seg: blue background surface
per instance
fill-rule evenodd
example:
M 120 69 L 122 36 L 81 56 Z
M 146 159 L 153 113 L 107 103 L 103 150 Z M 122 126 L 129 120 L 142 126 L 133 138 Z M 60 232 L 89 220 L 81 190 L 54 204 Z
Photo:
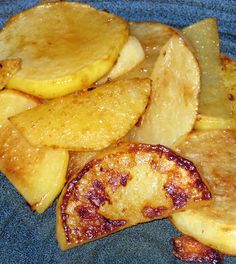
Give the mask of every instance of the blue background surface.
M 171 238 L 179 234 L 167 220 L 157 221 L 136 226 L 114 234 L 102 239 L 65 252 L 61 252 L 57 245 L 55 237 L 55 207 L 56 203 L 42 215 L 32 212 L 27 206 L 24 201 L 2 174 L 0 174 L 0 264 L 27 263 L 38 263 L 42 264 L 47 263 L 67 263 L 71 264 L 76 263 L 118 263 L 156 263 L 160 264 L 175 263 L 184 263 L 174 258 L 172 254 Z M 221 37 L 222 52 L 236 58 L 236 0 L 191 0 L 193 1 L 181 0 L 175 1 L 167 0 L 151 1 L 111 0 L 109 1 L 83 1 L 99 8 L 108 10 L 130 20 L 141 21 L 159 21 L 180 28 L 207 17 L 217 17 L 219 21 L 219 29 Z M 29 1 L 23 0 L 0 0 L 0 26 L 3 26 L 7 19 L 13 15 L 40 2 L 36 0 Z M 236 257 L 225 257 L 225 264 L 231 264 L 236 263 Z

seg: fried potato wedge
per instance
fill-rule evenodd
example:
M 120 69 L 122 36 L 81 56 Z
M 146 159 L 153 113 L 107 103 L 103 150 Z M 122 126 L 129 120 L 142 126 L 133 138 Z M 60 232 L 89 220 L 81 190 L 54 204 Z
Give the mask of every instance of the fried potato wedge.
M 236 174 L 236 132 L 232 131 L 217 130 L 201 131 L 192 133 L 184 140 L 178 144 L 177 149 L 180 154 L 193 161 L 201 175 L 208 183 L 214 198 L 214 204 L 197 209 L 187 210 L 183 212 L 172 215 L 171 219 L 174 224 L 181 232 L 194 238 L 202 243 L 218 250 L 226 254 L 232 255 L 236 255 Z
M 57 236 L 58 242 L 62 250 L 74 247 L 93 240 L 98 239 L 109 234 L 136 224 L 166 217 L 175 211 L 185 208 L 190 208 L 210 203 L 211 195 L 207 187 L 201 179 L 193 164 L 189 161 L 182 158 L 163 146 L 159 145 L 155 146 L 143 144 L 125 143 L 121 143 L 116 147 L 105 151 L 89 162 L 80 171 L 76 172 L 64 189 L 59 199 L 57 207 Z
M 127 42 L 123 47 L 121 51 L 117 62 L 113 67 L 109 73 L 107 75 L 97 82 L 97 84 L 101 84 L 106 82 L 107 81 L 115 79 L 120 76 L 123 75 L 128 72 L 136 66 L 142 61 L 143 61 L 145 56 L 144 51 L 139 41 L 136 37 L 132 36 L 129 36 L 129 38 Z
M 200 72 L 198 63 L 191 50 L 180 35 L 176 34 L 164 45 L 154 67 L 151 77 L 152 81 L 152 90 L 150 103 L 141 120 L 131 131 L 129 134 L 130 140 L 145 143 L 154 144 L 158 144 L 158 143 L 170 146 L 179 138 L 192 130 L 197 115 L 198 99 L 198 95 L 200 87 Z
M 145 58 L 143 61 L 130 71 L 120 77 L 120 79 L 145 78 L 150 78 L 154 65 L 159 54 L 161 49 L 164 45 L 176 31 L 175 29 L 167 25 L 159 23 L 143 22 L 130 22 L 130 34 L 136 37 L 140 42 L 144 50 Z
M 77 90 L 88 88 L 91 84 L 99 79 L 110 70 L 117 59 L 122 48 L 128 38 L 128 23 L 122 19 L 109 13 L 97 10 L 85 4 L 68 2 L 59 2 L 55 3 L 47 3 L 34 7 L 19 14 L 11 18 L 0 33 L 0 59 L 13 58 L 22 58 L 22 67 L 8 82 L 7 87 L 20 90 L 33 95 L 44 98 L 52 98 L 71 93 Z
M 147 105 L 151 89 L 150 80 L 146 79 L 135 79 L 131 80 L 115 81 L 103 85 L 93 90 L 77 95 L 70 95 L 52 100 L 35 108 L 10 118 L 11 121 L 16 127 L 26 138 L 32 145 L 39 146 L 49 146 L 80 151 L 91 151 L 102 149 L 110 145 L 125 135 L 134 125 L 138 120 Z
M 12 76 L 20 69 L 21 65 L 21 60 L 19 59 L 6 59 L 8 60 L 4 60 L 0 61 L 0 90 L 4 88 L 7 84 Z
M 195 124 L 195 129 L 199 130 L 218 129 L 226 129 L 230 128 L 235 129 L 236 125 L 236 121 L 232 118 L 232 114 L 227 96 L 227 94 L 221 72 L 220 49 L 219 37 L 217 21 L 215 18 L 209 18 L 183 29 L 183 33 L 191 43 L 195 49 L 197 58 L 199 62 L 201 73 L 201 88 L 199 96 L 199 110 L 198 108 L 199 115 Z
M 0 169 L 30 205 L 31 209 L 41 213 L 47 209 L 52 203 L 64 186 L 66 179 L 66 172 L 68 161 L 68 154 L 66 150 L 55 150 L 47 148 L 38 148 L 32 147 L 18 131 L 13 126 L 8 120 L 8 117 L 36 106 L 40 103 L 33 98 L 25 95 L 19 92 L 6 89 L 0 92 Z
M 196 240 L 190 237 L 186 236 L 181 236 L 173 239 L 174 248 L 173 250 L 173 254 L 178 258 L 183 261 L 199 262 L 201 263 L 203 262 L 215 264 L 223 264 L 224 260 L 224 258 L 223 254 L 218 251 L 207 246 L 202 244 Z

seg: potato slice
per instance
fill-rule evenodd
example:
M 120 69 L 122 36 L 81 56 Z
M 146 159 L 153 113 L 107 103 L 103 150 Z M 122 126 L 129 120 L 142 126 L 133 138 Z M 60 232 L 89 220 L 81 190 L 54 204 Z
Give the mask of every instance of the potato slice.
M 207 181 L 214 197 L 214 202 L 212 205 L 196 209 L 189 210 L 179 213 L 174 214 L 171 219 L 175 226 L 182 232 L 196 239 L 202 243 L 214 248 L 226 254 L 232 255 L 236 255 L 236 183 L 236 132 L 220 130 L 212 131 L 201 131 L 190 134 L 185 140 L 178 144 L 177 149 L 180 154 L 186 157 L 194 162 L 199 171 L 201 176 Z
M 104 85 L 91 91 L 83 93 L 79 95 L 71 95 L 52 100 L 35 108 L 15 116 L 10 119 L 11 121 L 27 139 L 32 145 L 41 146 L 50 146 L 72 150 L 83 151 L 97 150 L 102 149 L 112 144 L 125 135 L 138 120 L 147 105 L 150 92 L 150 82 L 147 78 L 142 80 L 136 79 L 131 80 L 115 81 Z
M 210 203 L 211 194 L 195 169 L 194 165 L 189 161 L 182 158 L 163 146 L 159 145 L 155 146 L 142 144 L 123 143 L 114 148 L 106 150 L 84 166 L 84 168 L 75 174 L 65 187 L 59 199 L 57 209 L 57 239 L 62 250 L 77 246 L 84 243 L 97 239 L 109 234 L 136 224 L 166 217 L 177 210 L 199 206 Z
M 232 114 L 230 109 L 226 91 L 221 73 L 220 50 L 219 38 L 217 22 L 216 18 L 209 18 L 183 29 L 183 33 L 189 40 L 195 49 L 197 59 L 198 59 L 201 71 L 201 89 L 199 97 L 199 110 L 198 108 L 199 115 L 196 121 L 195 128 L 199 130 L 212 129 L 222 129 L 230 128 L 235 129 L 236 125 L 236 121 L 232 118 Z
M 12 76 L 20 69 L 21 65 L 21 60 L 19 59 L 10 59 L 8 60 L 4 60 L 0 61 L 0 90 L 4 88 L 9 81 Z
M 140 42 L 143 48 L 145 55 L 145 59 L 133 69 L 120 77 L 121 79 L 144 78 L 150 78 L 154 65 L 159 54 L 161 49 L 164 45 L 176 31 L 176 30 L 171 27 L 164 24 L 159 23 L 143 22 L 130 22 L 130 34 L 136 37 Z
M 106 82 L 106 81 L 115 79 L 120 76 L 128 72 L 140 63 L 144 59 L 145 55 L 142 47 L 139 41 L 136 37 L 132 36 L 129 36 L 129 38 L 127 42 L 124 46 L 121 51 L 117 62 L 113 67 L 109 73 L 107 75 L 97 82 L 97 84 L 101 84 Z
M 182 37 L 176 33 L 165 45 L 162 49 L 154 67 L 151 77 L 153 83 L 150 103 L 141 121 L 129 134 L 130 140 L 145 143 L 156 144 L 160 143 L 165 145 L 170 146 L 180 137 L 192 130 L 197 115 L 198 99 L 198 94 L 200 87 L 200 70 L 196 59 L 188 46 Z
M 45 148 L 36 148 L 31 146 L 25 139 L 12 125 L 8 120 L 8 117 L 38 105 L 40 103 L 35 99 L 15 91 L 7 90 L 7 89 L 0 92 L 0 169 L 30 205 L 31 209 L 41 213 L 50 206 L 65 184 L 65 179 L 68 160 L 68 153 L 64 150 L 56 150 Z
M 0 59 L 13 58 L 22 58 L 22 67 L 10 80 L 6 87 L 20 90 L 33 95 L 44 98 L 52 98 L 71 93 L 74 91 L 88 88 L 91 84 L 99 79 L 111 69 L 128 37 L 128 26 L 127 22 L 116 16 L 93 8 L 80 3 L 64 2 L 48 3 L 37 6 L 13 17 L 6 25 L 0 33 Z

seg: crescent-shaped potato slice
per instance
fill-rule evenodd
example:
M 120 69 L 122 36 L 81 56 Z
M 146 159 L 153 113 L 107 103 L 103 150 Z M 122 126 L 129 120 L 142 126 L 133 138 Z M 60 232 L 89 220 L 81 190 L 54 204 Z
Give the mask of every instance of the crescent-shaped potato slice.
M 55 3 L 47 3 L 34 7 L 15 16 L 8 22 L 0 33 L 0 59 L 13 58 L 22 58 L 22 67 L 9 81 L 6 87 L 20 90 L 33 95 L 44 98 L 53 98 L 74 92 L 74 91 L 88 88 L 91 84 L 99 79 L 109 71 L 117 59 L 122 48 L 128 38 L 128 23 L 122 19 L 116 16 L 103 11 L 97 10 L 85 4 L 69 2 L 59 2 Z
M 196 209 L 188 210 L 172 215 L 171 219 L 174 224 L 181 232 L 194 238 L 202 243 L 218 250 L 226 254 L 232 255 L 236 255 L 236 169 L 236 132 L 220 130 L 194 132 L 188 136 L 176 146 L 179 153 L 194 162 L 200 173 L 203 179 L 207 181 L 214 197 L 214 203 L 208 206 Z
M 84 151 L 97 150 L 102 149 L 114 143 L 120 138 L 124 136 L 136 123 L 145 109 L 148 102 L 151 89 L 150 80 L 146 79 L 133 79 L 131 80 L 115 81 L 101 86 L 91 91 L 76 95 L 75 94 L 55 99 L 13 117 L 10 120 L 32 145 L 39 146 L 49 146 L 71 150 Z
M 155 146 L 135 143 L 122 143 L 116 147 L 105 151 L 89 162 L 79 171 L 75 173 L 65 187 L 59 199 L 57 207 L 57 239 L 62 250 L 74 247 L 136 224 L 166 217 L 178 210 L 185 208 L 191 208 L 197 206 L 201 206 L 210 202 L 211 195 L 207 187 L 201 179 L 192 162 L 184 159 L 165 147 L 160 145 Z
M 179 34 L 175 33 L 168 42 L 164 45 L 156 62 L 151 76 L 152 82 L 152 90 L 150 102 L 140 122 L 134 127 L 129 134 L 130 140 L 144 143 L 155 144 L 161 144 L 170 146 L 182 136 L 192 130 L 197 115 L 198 101 L 198 95 L 200 88 L 200 71 L 198 63 L 190 48 L 185 41 Z
M 0 169 L 30 205 L 31 209 L 41 213 L 49 207 L 62 189 L 66 180 L 66 171 L 68 163 L 68 152 L 65 150 L 57 150 L 46 148 L 40 148 L 32 147 L 18 131 L 14 127 L 8 120 L 8 117 L 36 106 L 40 104 L 38 101 L 31 97 L 16 91 L 6 89 L 0 92 Z

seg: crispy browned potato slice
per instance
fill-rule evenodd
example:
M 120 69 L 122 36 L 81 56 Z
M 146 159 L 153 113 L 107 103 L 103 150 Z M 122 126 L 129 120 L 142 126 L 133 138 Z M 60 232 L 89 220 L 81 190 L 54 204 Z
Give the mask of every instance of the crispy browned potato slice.
M 21 59 L 10 59 L 6 60 L 1 60 L 0 63 L 0 90 L 4 88 L 10 79 L 21 67 Z
M 204 262 L 214 264 L 223 264 L 224 257 L 223 254 L 218 251 L 207 246 L 202 244 L 196 240 L 190 237 L 186 236 L 181 236 L 173 239 L 174 248 L 173 250 L 173 254 L 178 258 L 183 261 L 194 262 Z
M 36 106 L 40 103 L 33 98 L 19 92 L 6 89 L 0 92 L 0 169 L 30 205 L 31 209 L 41 213 L 47 209 L 52 203 L 64 186 L 66 178 L 66 172 L 68 161 L 68 153 L 64 150 L 55 150 L 47 148 L 38 148 L 32 147 L 18 131 L 13 126 L 8 120 L 8 117 Z
M 198 95 L 200 87 L 200 72 L 198 63 L 190 48 L 181 36 L 176 33 L 165 45 L 162 49 L 154 67 L 151 77 L 152 81 L 152 91 L 150 103 L 142 118 L 140 123 L 129 133 L 130 140 L 145 143 L 156 144 L 160 143 L 165 145 L 170 146 L 180 137 L 192 130 L 197 115 L 198 99 Z
M 133 79 L 131 80 L 115 81 L 101 86 L 91 91 L 76 95 L 71 95 L 60 98 L 57 98 L 28 111 L 12 117 L 10 120 L 32 145 L 39 146 L 50 146 L 72 150 L 89 151 L 98 150 L 107 147 L 125 135 L 136 123 L 146 107 L 151 89 L 149 79 Z
M 175 29 L 167 25 L 159 23 L 145 22 L 130 22 L 130 34 L 136 37 L 140 42 L 143 48 L 145 55 L 145 59 L 133 69 L 120 77 L 121 79 L 144 78 L 148 77 L 150 78 L 154 65 L 159 54 L 161 49 L 164 45 L 176 31 Z
M 202 243 L 214 248 L 226 254 L 232 255 L 236 255 L 236 174 L 236 132 L 220 130 L 211 130 L 207 131 L 195 132 L 191 134 L 184 140 L 177 145 L 177 149 L 180 154 L 193 161 L 202 176 L 208 183 L 214 197 L 214 204 L 205 207 L 189 210 L 174 214 L 171 218 L 176 227 L 182 232 L 196 239 Z
M 182 158 L 163 146 L 159 145 L 155 146 L 143 144 L 122 143 L 115 148 L 107 150 L 88 163 L 78 172 L 74 172 L 74 176 L 67 184 L 62 193 L 58 202 L 57 211 L 57 239 L 62 250 L 77 246 L 84 243 L 97 239 L 122 229 L 136 224 L 166 217 L 172 213 L 181 209 L 204 205 L 210 203 L 211 195 L 207 187 L 201 179 L 192 162 Z

